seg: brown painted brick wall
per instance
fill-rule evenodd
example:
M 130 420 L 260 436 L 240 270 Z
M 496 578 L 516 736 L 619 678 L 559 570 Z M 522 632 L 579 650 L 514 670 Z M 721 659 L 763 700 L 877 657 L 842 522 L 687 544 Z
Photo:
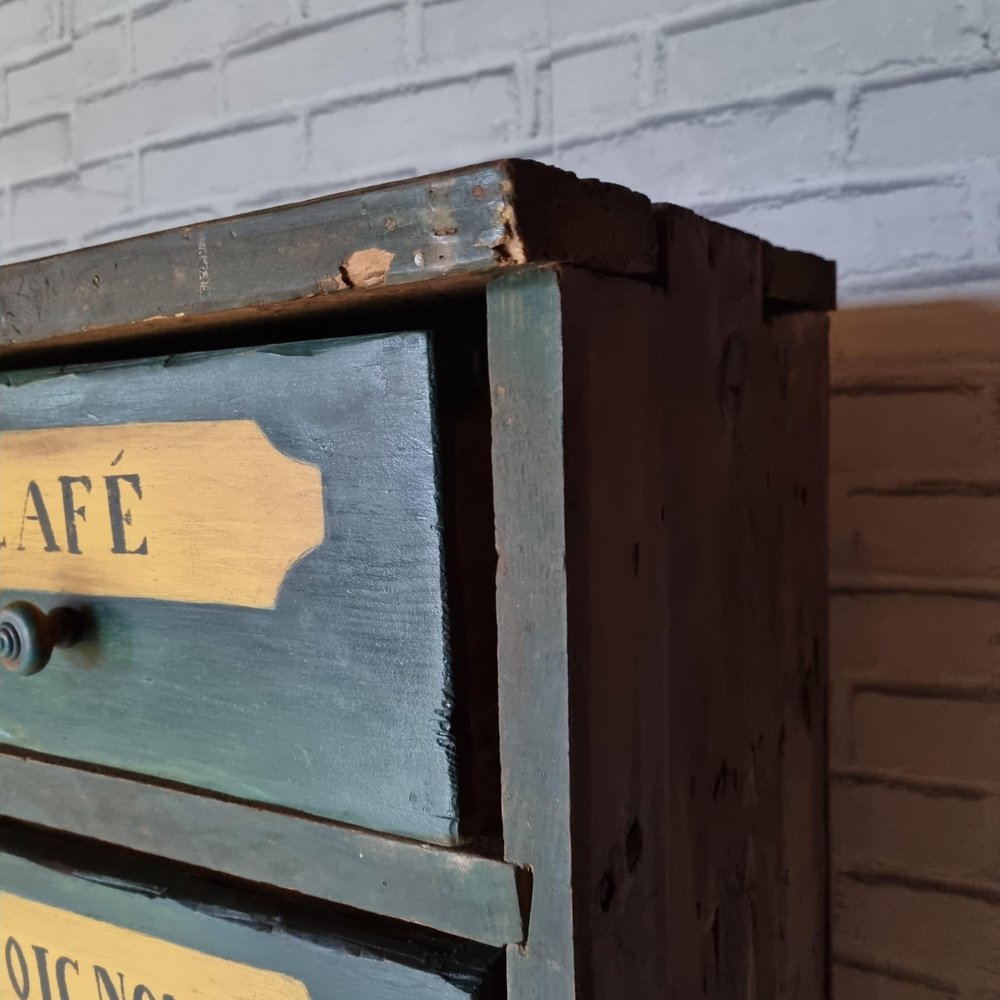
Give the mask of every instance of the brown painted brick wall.
M 831 840 L 833 863 L 834 1000 L 994 1000 L 1000 996 L 1000 306 L 943 303 L 892 309 L 848 310 L 836 316 L 832 331 L 831 490 Z

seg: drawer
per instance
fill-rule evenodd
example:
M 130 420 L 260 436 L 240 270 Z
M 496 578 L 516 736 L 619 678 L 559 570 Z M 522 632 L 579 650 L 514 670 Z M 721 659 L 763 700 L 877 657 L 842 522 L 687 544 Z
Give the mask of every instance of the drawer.
M 142 860 L 95 872 L 68 859 L 76 853 L 60 844 L 58 860 L 0 852 L 0 996 L 14 1000 L 214 1000 L 424 1000 L 491 1000 L 501 995 L 500 951 L 364 918 L 354 921 L 345 914 L 299 901 L 293 909 L 279 899 L 211 884 Z
M 0 397 L 0 602 L 28 601 L 45 611 L 70 606 L 85 625 L 79 640 L 31 677 L 0 671 L 0 740 L 9 747 L 156 778 L 428 841 L 450 843 L 463 836 L 476 799 L 499 799 L 475 770 L 455 763 L 485 756 L 465 751 L 465 688 L 497 692 L 492 609 L 483 601 L 484 631 L 464 627 L 467 594 L 492 585 L 492 526 L 487 507 L 465 508 L 457 481 L 478 482 L 489 497 L 489 447 L 465 455 L 461 477 L 454 470 L 476 407 L 474 391 L 457 403 L 449 385 L 468 382 L 471 348 L 440 349 L 430 332 L 405 332 L 5 376 Z M 472 655 L 463 636 L 474 632 L 484 655 Z M 466 565 L 479 581 L 449 582 Z

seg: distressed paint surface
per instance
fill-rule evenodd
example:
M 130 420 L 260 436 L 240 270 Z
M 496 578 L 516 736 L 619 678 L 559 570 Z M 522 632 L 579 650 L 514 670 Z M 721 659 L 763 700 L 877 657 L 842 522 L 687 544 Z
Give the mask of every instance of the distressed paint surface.
M 501 758 L 503 770 L 505 847 L 507 859 L 531 868 L 534 878 L 528 941 L 523 949 L 507 949 L 510 996 L 519 1000 L 572 1000 L 575 995 L 575 942 L 572 915 L 572 859 L 570 829 L 569 658 L 566 599 L 566 548 L 563 464 L 563 315 L 558 273 L 552 269 L 511 275 L 492 284 L 489 290 L 490 373 L 493 384 L 493 458 L 496 489 L 497 598 L 500 666 Z
M 506 160 L 196 225 L 0 268 L 0 352 L 65 336 L 89 341 L 146 335 L 207 322 L 322 308 L 365 290 L 418 285 L 430 279 L 459 278 L 480 282 L 510 266 L 561 260 L 629 274 L 655 271 L 656 240 L 649 199 L 616 185 L 578 179 L 575 175 L 530 161 Z
M 523 941 L 525 929 L 518 892 L 530 883 L 530 874 L 495 859 L 280 812 L 55 763 L 0 753 L 0 778 L 4 815 L 36 827 L 72 831 L 75 835 L 216 872 L 410 923 L 468 940 L 496 946 Z M 321 857 L 323 864 L 303 863 Z
M 81 982 L 69 978 L 71 1000 L 101 1000 L 86 990 L 85 975 L 96 986 L 93 959 L 104 959 L 119 1000 L 151 1000 L 144 992 L 136 997 L 136 986 L 145 985 L 157 1000 L 306 1000 L 433 1000 L 494 1000 L 493 950 L 477 947 L 462 949 L 452 941 L 413 934 L 405 941 L 383 929 L 351 929 L 333 915 L 316 914 L 305 920 L 270 914 L 265 900 L 247 895 L 202 898 L 188 893 L 213 890 L 198 880 L 167 886 L 85 870 L 76 875 L 74 863 L 60 861 L 56 869 L 9 854 L 0 854 L 0 891 L 31 902 L 32 923 L 9 925 L 2 909 L 2 948 L 13 935 L 26 953 L 31 988 L 25 1000 L 44 1000 L 33 946 L 50 947 L 47 959 L 53 964 L 64 955 L 80 962 Z M 0 959 L 0 998 L 20 1000 L 11 984 L 5 961 Z M 195 975 L 201 978 L 201 988 L 185 989 Z M 54 974 L 48 983 L 53 997 L 59 994 Z M 34 922 L 42 913 L 53 919 L 52 924 Z M 17 936 L 24 927 L 39 939 Z M 116 1000 L 106 989 L 103 1000 Z M 161 873 L 154 867 L 150 872 L 157 879 Z M 60 850 L 72 854 L 70 844 Z
M 47 610 L 61 602 L 79 605 L 93 623 L 88 635 L 33 678 L 0 677 L 0 738 L 6 745 L 178 781 L 250 800 L 275 803 L 347 823 L 438 842 L 451 842 L 459 834 L 451 669 L 446 611 L 429 334 L 407 333 L 235 352 L 10 376 L 0 386 L 0 431 L 73 425 L 89 428 L 171 418 L 178 421 L 253 420 L 281 454 L 322 469 L 327 530 L 323 543 L 289 572 L 274 610 L 106 597 L 65 598 L 4 586 L 0 600 L 31 599 Z M 233 518 L 245 517 L 256 499 L 250 494 L 233 502 Z M 300 519 L 299 497 L 293 491 L 287 497 L 286 518 Z M 257 452 L 233 458 L 254 474 Z M 272 544 L 267 536 L 244 539 L 247 550 Z
M 142 423 L 0 432 L 0 582 L 4 587 L 68 594 L 143 598 L 261 608 L 274 608 L 280 587 L 293 563 L 324 540 L 324 507 L 320 467 L 292 459 L 277 451 L 253 420 Z

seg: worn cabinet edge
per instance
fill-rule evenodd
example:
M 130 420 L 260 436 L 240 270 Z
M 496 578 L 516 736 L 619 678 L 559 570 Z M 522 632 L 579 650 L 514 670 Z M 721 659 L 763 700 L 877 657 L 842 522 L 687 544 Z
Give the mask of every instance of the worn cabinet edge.
M 0 828 L 0 922 L 4 927 L 5 975 L 19 997 L 91 996 L 97 1000 L 165 1000 L 173 996 L 221 996 L 283 1000 L 382 1000 L 403 996 L 417 1000 L 495 1000 L 501 987 L 497 949 L 470 942 L 459 942 L 418 931 L 405 932 L 371 921 L 356 924 L 315 907 L 298 907 L 278 898 L 265 899 L 241 887 L 221 885 L 199 873 L 138 866 L 134 860 L 86 847 L 66 858 L 47 837 L 35 848 L 20 830 Z
M 309 312 L 366 296 L 412 294 L 421 288 L 485 282 L 516 266 L 567 263 L 606 273 L 663 279 L 656 218 L 665 211 L 686 211 L 670 205 L 653 206 L 648 198 L 618 185 L 581 179 L 568 172 L 532 161 L 510 159 L 201 223 L 0 268 L 0 368 L 10 366 L 9 358 L 60 339 L 68 346 L 126 340 L 226 323 Z M 831 266 L 816 257 L 771 248 L 770 283 L 774 299 L 792 308 L 827 308 L 833 297 Z
M 494 946 L 520 942 L 525 935 L 522 897 L 530 897 L 530 875 L 502 861 L 264 809 L 237 802 L 188 793 L 161 786 L 0 753 L 0 783 L 4 817 L 76 835 L 394 919 L 411 922 L 450 935 Z
M 523 264 L 567 259 L 606 270 L 645 273 L 655 271 L 656 241 L 650 200 L 617 185 L 578 180 L 574 175 L 530 161 L 506 160 L 176 229 L 0 268 L 0 347 L 22 346 L 58 337 L 88 335 L 89 341 L 121 334 L 123 327 L 132 336 L 182 327 L 234 309 L 247 316 L 295 303 L 319 303 L 353 292 L 385 288 L 463 274 L 496 271 Z

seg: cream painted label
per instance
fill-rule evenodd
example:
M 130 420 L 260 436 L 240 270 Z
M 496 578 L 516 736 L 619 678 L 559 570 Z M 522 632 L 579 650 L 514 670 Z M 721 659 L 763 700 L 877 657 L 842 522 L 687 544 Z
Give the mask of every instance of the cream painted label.
M 119 596 L 267 608 L 274 607 L 282 582 L 292 566 L 324 538 L 323 487 L 319 468 L 284 455 L 275 448 L 254 421 L 150 423 L 0 432 L 0 588 L 99 596 Z
M 310 1000 L 306 986 L 293 978 L 197 952 L 162 940 L 5 893 L 0 893 L 0 944 L 4 950 L 0 972 L 0 1000 Z

